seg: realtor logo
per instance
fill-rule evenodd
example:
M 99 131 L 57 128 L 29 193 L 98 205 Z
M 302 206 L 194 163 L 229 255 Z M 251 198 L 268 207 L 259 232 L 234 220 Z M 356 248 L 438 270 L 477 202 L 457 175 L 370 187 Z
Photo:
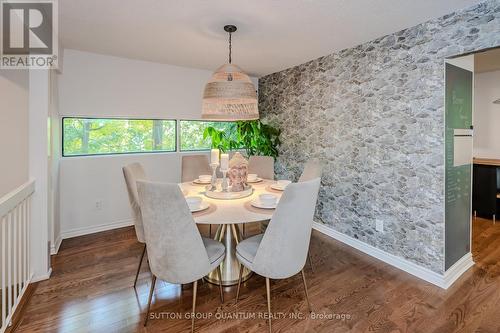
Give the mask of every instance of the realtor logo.
M 57 53 L 58 49 L 57 36 L 57 0 L 34 0 L 30 1 L 10 0 L 0 0 L 1 16 L 1 34 L 2 38 L 1 47 L 1 55 L 0 68 L 23 68 L 50 69 L 57 68 Z

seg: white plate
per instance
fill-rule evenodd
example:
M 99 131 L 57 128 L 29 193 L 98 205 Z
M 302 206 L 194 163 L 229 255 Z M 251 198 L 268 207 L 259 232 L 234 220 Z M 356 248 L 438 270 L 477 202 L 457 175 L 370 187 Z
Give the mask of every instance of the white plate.
M 257 208 L 268 209 L 274 209 L 276 208 L 279 201 L 278 199 L 275 204 L 271 205 L 268 205 L 263 203 L 257 198 L 250 202 L 251 205 Z
M 263 181 L 263 179 L 258 177 L 259 178 L 257 178 L 254 180 L 253 181 L 247 180 L 247 183 L 257 183 Z
M 284 191 L 286 187 L 286 185 L 284 188 L 280 186 L 276 183 L 273 184 L 269 186 L 272 187 L 270 188 L 280 191 Z
M 195 209 L 191 209 L 190 207 L 190 210 L 192 213 L 201 211 L 206 209 L 210 207 L 210 204 L 207 202 L 203 201 L 199 207 Z
M 192 183 L 197 184 L 202 184 L 204 185 L 209 184 L 212 182 L 210 181 L 205 182 L 199 179 L 196 179 L 192 181 L 194 182 Z

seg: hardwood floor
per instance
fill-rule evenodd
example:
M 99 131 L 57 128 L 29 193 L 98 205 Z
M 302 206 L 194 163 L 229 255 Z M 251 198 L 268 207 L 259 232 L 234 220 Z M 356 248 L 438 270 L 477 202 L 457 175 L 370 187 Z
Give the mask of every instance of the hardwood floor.
M 419 332 L 428 333 L 465 332 L 500 332 L 500 224 L 493 225 L 491 221 L 476 218 L 473 228 L 473 253 L 476 265 L 449 289 L 444 291 L 314 231 L 311 248 L 315 272 L 311 272 L 308 264 L 305 268 L 313 314 L 332 318 L 311 318 L 308 313 L 300 274 L 290 279 L 272 282 L 273 332 Z M 146 261 L 135 291 L 132 286 L 142 246 L 136 242 L 133 228 L 124 228 L 116 230 L 65 240 L 58 254 L 53 257 L 53 273 L 50 280 L 40 282 L 24 313 L 16 332 L 189 332 L 191 323 L 189 319 L 167 319 L 169 314 L 190 312 L 192 292 L 191 285 L 182 287 L 158 281 L 151 310 L 161 319 L 151 319 L 146 329 L 142 325 L 151 280 Z M 265 278 L 254 276 L 242 286 L 239 303 L 234 305 L 235 287 L 225 288 L 225 303 L 221 306 L 217 286 L 199 282 L 197 312 L 211 318 L 196 320 L 196 332 L 267 332 L 267 321 L 261 317 L 267 312 Z M 256 226 L 249 232 L 257 232 Z

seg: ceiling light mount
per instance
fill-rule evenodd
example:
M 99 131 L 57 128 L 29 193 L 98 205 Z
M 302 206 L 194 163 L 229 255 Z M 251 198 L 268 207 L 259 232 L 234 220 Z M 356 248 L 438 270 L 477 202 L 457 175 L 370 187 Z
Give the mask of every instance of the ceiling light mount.
M 235 25 L 225 25 L 224 28 L 225 31 L 231 34 L 232 33 L 236 32 L 237 28 Z

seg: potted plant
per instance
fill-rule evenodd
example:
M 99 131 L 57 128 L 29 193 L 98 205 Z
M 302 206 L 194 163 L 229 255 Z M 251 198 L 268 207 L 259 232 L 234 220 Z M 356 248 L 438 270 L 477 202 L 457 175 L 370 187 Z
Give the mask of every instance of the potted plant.
M 264 124 L 259 120 L 252 121 L 238 121 L 226 131 L 217 129 L 213 127 L 206 127 L 203 135 L 204 139 L 210 138 L 212 143 L 212 148 L 217 148 L 224 152 L 239 149 L 245 149 L 247 157 L 254 155 L 260 155 L 278 157 L 278 147 L 281 143 L 279 138 L 281 130 L 268 124 Z

